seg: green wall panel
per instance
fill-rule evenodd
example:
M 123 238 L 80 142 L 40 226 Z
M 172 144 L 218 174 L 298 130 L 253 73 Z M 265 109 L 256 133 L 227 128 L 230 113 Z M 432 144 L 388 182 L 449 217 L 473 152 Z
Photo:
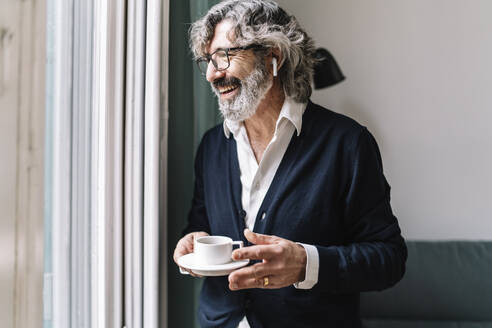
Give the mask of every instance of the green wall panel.
M 194 125 L 192 77 L 193 73 L 192 62 L 189 55 L 187 40 L 187 32 L 189 25 L 189 1 L 170 1 L 170 5 L 169 94 L 168 165 L 168 248 L 169 252 L 168 257 L 169 266 L 168 277 L 168 327 L 193 327 L 195 318 L 194 279 L 188 276 L 181 275 L 172 257 L 175 246 L 181 236 L 181 232 L 185 225 L 192 194 L 193 172 Z
M 188 31 L 191 21 L 199 17 L 218 1 L 192 0 L 188 1 L 178 0 L 170 0 L 169 84 L 169 116 L 168 145 L 168 223 L 167 230 L 169 271 L 167 284 L 168 300 L 168 327 L 199 327 L 196 320 L 196 313 L 198 305 L 198 296 L 201 288 L 202 280 L 185 275 L 181 275 L 172 258 L 174 249 L 186 224 L 188 212 L 191 202 L 193 183 L 193 166 L 194 154 L 201 138 L 208 129 L 221 122 L 217 109 L 217 103 L 208 83 L 198 71 L 193 61 L 188 45 Z

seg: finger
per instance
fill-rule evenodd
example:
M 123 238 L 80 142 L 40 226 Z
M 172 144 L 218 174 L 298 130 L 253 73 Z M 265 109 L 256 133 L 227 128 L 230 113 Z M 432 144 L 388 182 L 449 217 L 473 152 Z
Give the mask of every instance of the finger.
M 229 289 L 233 291 L 238 290 L 256 288 L 263 288 L 263 279 L 259 278 L 249 278 L 247 279 L 242 280 L 235 282 L 229 283 Z
M 231 257 L 235 260 L 247 259 L 254 260 L 267 260 L 272 258 L 275 256 L 275 252 L 274 245 L 253 245 L 255 246 L 244 247 L 234 250 Z
M 178 244 L 175 250 L 174 254 L 174 258 L 177 259 L 184 255 L 185 255 L 193 251 L 193 249 L 191 245 L 187 244 Z
M 202 232 L 198 232 L 192 233 L 192 242 L 194 242 L 194 239 L 204 236 L 208 236 L 209 234 L 206 232 L 200 231 Z
M 204 236 L 208 236 L 209 234 L 205 232 L 194 232 L 189 234 L 185 237 L 189 237 L 184 241 L 186 241 L 186 245 L 189 251 L 192 252 L 194 251 L 194 244 L 196 239 Z
M 237 290 L 255 288 L 261 288 L 266 289 L 279 288 L 276 283 L 276 279 L 274 275 L 270 275 L 262 274 L 263 275 L 250 276 L 252 275 L 246 277 L 240 278 L 230 275 L 229 280 L 229 288 L 232 290 Z
M 197 278 L 201 278 L 204 276 L 195 273 L 191 270 L 187 270 L 190 274 L 192 276 Z
M 278 242 L 280 238 L 275 236 L 261 234 L 253 232 L 248 229 L 244 229 L 244 234 L 247 240 L 252 243 L 257 245 L 261 245 L 274 244 Z
M 177 259 L 185 255 L 193 252 L 194 250 L 194 240 L 197 238 L 208 235 L 208 233 L 204 232 L 194 232 L 186 235 L 182 238 L 179 241 L 174 252 L 173 257 L 174 260 L 177 264 Z
M 255 278 L 260 278 L 267 275 L 271 274 L 270 269 L 269 271 L 268 265 L 266 265 L 262 263 L 257 263 L 257 264 L 240 269 L 236 270 L 229 274 L 229 282 L 237 282 L 239 281 L 248 279 L 252 277 Z
M 228 278 L 229 282 L 229 287 L 231 290 L 235 290 L 251 288 L 259 288 L 263 287 L 263 278 L 265 269 L 263 264 L 257 264 L 241 269 L 235 271 L 230 274 Z
M 178 259 L 183 256 L 192 252 L 193 252 L 193 243 L 190 244 L 188 241 L 184 240 L 177 245 L 173 256 L 174 261 L 177 263 Z
M 201 278 L 202 276 L 195 273 L 192 270 L 188 269 L 187 269 L 183 267 L 179 266 L 179 270 L 181 274 L 186 275 L 190 275 L 194 277 L 198 277 Z

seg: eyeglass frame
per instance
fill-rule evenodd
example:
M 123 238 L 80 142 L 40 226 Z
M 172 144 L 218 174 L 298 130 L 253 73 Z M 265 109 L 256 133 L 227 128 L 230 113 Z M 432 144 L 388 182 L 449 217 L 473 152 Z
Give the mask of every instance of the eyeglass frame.
M 206 62 L 207 64 L 207 69 L 210 62 L 212 62 L 213 65 L 216 71 L 223 71 L 229 68 L 230 67 L 230 63 L 229 52 L 232 51 L 242 50 L 257 49 L 265 49 L 266 47 L 261 45 L 255 44 L 251 44 L 247 46 L 227 48 L 219 48 L 212 53 L 211 54 L 207 54 L 204 56 L 197 59 L 196 60 L 197 65 L 200 71 L 203 75 L 206 75 L 207 70 L 203 71 L 200 66 L 200 62 Z M 224 51 L 226 55 L 227 61 L 227 66 L 224 68 L 218 69 L 216 61 L 211 57 L 215 54 L 220 51 Z

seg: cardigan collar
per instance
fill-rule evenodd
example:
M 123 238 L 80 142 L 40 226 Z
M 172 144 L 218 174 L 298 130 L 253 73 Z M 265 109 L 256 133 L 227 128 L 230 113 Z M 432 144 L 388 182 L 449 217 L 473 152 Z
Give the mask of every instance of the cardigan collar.
M 301 132 L 302 126 L 302 117 L 305 110 L 307 106 L 307 103 L 298 103 L 293 99 L 286 96 L 278 118 L 276 124 L 276 130 L 277 132 L 280 123 L 284 120 L 286 120 L 295 126 L 297 132 L 297 136 L 299 136 Z M 236 137 L 237 137 L 243 125 L 243 121 L 233 121 L 225 119 L 223 123 L 223 127 L 226 138 L 230 138 L 231 133 Z

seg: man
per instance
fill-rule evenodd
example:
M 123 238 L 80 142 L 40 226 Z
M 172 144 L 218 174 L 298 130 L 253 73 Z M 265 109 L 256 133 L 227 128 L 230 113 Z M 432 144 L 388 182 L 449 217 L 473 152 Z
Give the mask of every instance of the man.
M 193 239 L 203 235 L 221 235 L 244 241 L 246 247 L 233 251 L 233 259 L 251 259 L 253 264 L 237 270 L 225 277 L 206 277 L 201 293 L 198 317 L 202 327 L 360 327 L 359 308 L 359 292 L 388 288 L 398 282 L 404 274 L 407 250 L 398 225 L 390 206 L 390 188 L 384 177 L 379 150 L 374 139 L 367 129 L 351 119 L 309 102 L 314 62 L 313 40 L 302 30 L 295 18 L 269 0 L 227 0 L 215 6 L 190 28 L 191 47 L 199 65 L 217 96 L 224 123 L 207 132 L 198 149 L 195 165 L 195 190 L 185 235 L 176 245 L 174 260 L 193 251 Z

